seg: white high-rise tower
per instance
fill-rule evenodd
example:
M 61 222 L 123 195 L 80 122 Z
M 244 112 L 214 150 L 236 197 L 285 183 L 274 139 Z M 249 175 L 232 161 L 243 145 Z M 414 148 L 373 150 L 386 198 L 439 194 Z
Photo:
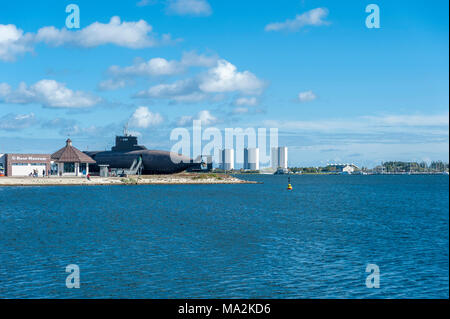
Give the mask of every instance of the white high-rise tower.
M 245 148 L 244 151 L 244 169 L 255 170 L 259 170 L 259 148 Z
M 220 153 L 220 168 L 226 170 L 233 170 L 234 168 L 234 149 L 223 149 Z
M 271 165 L 273 169 L 283 168 L 283 169 L 288 167 L 288 148 L 286 147 L 279 147 L 275 148 L 271 148 Z
M 279 163 L 279 167 L 284 168 L 282 169 L 287 169 L 288 165 L 288 148 L 286 147 L 279 147 L 278 152 Z

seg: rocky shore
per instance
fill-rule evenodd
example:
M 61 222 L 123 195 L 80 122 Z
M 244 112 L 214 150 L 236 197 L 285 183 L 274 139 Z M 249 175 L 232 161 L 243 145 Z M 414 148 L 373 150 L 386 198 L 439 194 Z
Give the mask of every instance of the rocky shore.
M 171 184 L 253 184 L 257 182 L 242 180 L 232 176 L 224 174 L 206 173 L 180 173 L 171 175 L 146 175 L 138 177 L 137 176 L 119 177 L 103 177 L 91 176 L 90 181 L 85 177 L 40 177 L 36 178 L 30 177 L 0 177 L 0 187 L 5 186 L 47 186 L 82 185 L 134 185 Z

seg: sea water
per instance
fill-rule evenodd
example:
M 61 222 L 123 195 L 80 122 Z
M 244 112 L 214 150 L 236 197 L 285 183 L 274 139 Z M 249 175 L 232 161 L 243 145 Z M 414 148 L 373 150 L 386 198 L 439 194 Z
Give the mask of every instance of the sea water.
M 240 178 L 262 182 L 258 184 L 216 185 L 156 185 L 25 187 L 0 187 L 0 298 L 449 298 L 449 176 L 317 176 L 311 175 L 291 176 L 292 191 L 287 191 L 287 176 L 241 175 Z M 78 265 L 80 272 L 80 288 L 66 288 L 66 265 Z M 374 263 L 379 269 L 379 288 L 368 288 L 366 266 Z

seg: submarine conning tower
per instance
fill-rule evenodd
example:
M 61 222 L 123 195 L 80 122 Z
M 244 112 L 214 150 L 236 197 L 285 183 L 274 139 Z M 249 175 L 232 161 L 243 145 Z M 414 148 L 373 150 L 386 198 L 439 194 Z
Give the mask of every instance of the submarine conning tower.
M 111 148 L 111 151 L 116 152 L 125 152 L 139 150 L 144 150 L 148 149 L 144 146 L 138 145 L 137 136 L 126 135 L 124 136 L 116 136 L 115 144 L 116 145 Z

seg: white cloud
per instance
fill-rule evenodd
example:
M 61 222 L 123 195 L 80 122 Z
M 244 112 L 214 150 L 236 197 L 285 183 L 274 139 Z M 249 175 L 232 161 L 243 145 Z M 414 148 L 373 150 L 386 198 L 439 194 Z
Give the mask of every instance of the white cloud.
M 194 92 L 187 94 L 183 95 L 175 96 L 172 98 L 174 101 L 179 102 L 193 103 L 203 101 L 206 99 L 207 99 L 207 95 L 204 94 L 199 92 Z
M 102 91 L 106 91 L 115 90 L 122 88 L 126 86 L 126 81 L 124 80 L 108 79 L 98 83 L 98 89 Z
M 169 61 L 163 58 L 153 58 L 145 62 L 135 63 L 134 65 L 121 68 L 117 66 L 111 66 L 108 71 L 110 73 L 116 76 L 128 76 L 132 75 L 141 76 L 154 76 L 173 75 L 182 72 L 182 69 L 177 61 Z
M 173 83 L 169 84 L 162 84 L 156 85 L 152 87 L 145 91 L 142 91 L 136 94 L 136 97 L 143 98 L 147 98 L 168 99 L 177 102 L 181 102 L 192 103 L 202 101 L 206 99 L 207 95 L 199 91 L 196 81 L 192 79 L 187 79 L 185 80 L 179 80 Z
M 243 114 L 248 113 L 249 109 L 248 111 L 248 108 L 242 107 L 237 107 L 233 109 L 232 113 L 235 114 Z
M 210 67 L 216 64 L 218 59 L 216 55 L 209 56 L 205 55 L 198 55 L 195 51 L 184 52 L 180 60 L 169 60 L 159 57 L 144 61 L 140 59 L 136 59 L 133 65 L 122 67 L 115 65 L 108 68 L 108 73 L 114 78 L 102 81 L 98 85 L 99 90 L 114 90 L 124 87 L 131 78 L 142 76 L 152 77 L 173 76 L 185 72 L 190 67 Z M 150 96 L 157 97 L 153 91 L 165 88 L 176 87 L 179 83 L 171 85 L 167 85 L 156 86 L 149 94 Z M 197 100 L 205 94 L 191 94 L 187 97 L 181 97 L 178 99 L 189 100 Z M 140 94 L 143 95 L 142 91 Z
M 208 16 L 212 14 L 212 10 L 210 4 L 205 0 L 169 0 L 166 10 L 169 14 L 181 15 L 202 16 Z
M 249 106 L 256 106 L 258 103 L 258 101 L 256 97 L 239 97 L 241 98 L 237 98 L 234 102 L 235 105 L 240 106 L 246 105 Z
M 46 120 L 41 123 L 41 127 L 45 129 L 52 128 L 67 128 L 76 125 L 77 121 L 73 119 L 69 119 L 58 117 L 48 120 Z
M 170 84 L 160 84 L 150 87 L 148 90 L 139 92 L 136 97 L 159 98 L 167 98 L 169 99 L 174 97 L 188 95 L 196 91 L 196 84 L 194 80 L 190 79 L 180 80 Z
M 184 52 L 181 61 L 171 60 L 167 60 L 161 57 L 153 58 L 147 61 L 136 61 L 133 65 L 122 68 L 118 66 L 111 66 L 108 70 L 109 73 L 115 76 L 164 76 L 175 75 L 184 72 L 189 67 L 212 67 L 217 61 L 217 56 L 211 56 L 199 55 L 194 52 Z
M 181 116 L 177 123 L 180 126 L 184 126 L 192 124 L 193 120 L 197 120 L 201 121 L 201 124 L 207 126 L 214 124 L 218 122 L 218 119 L 214 116 L 207 110 L 202 110 L 195 116 Z
M 366 116 L 362 118 L 367 120 L 380 125 L 387 125 L 410 126 L 449 126 L 449 114 L 444 115 L 397 115 L 375 116 Z
M 177 125 L 181 126 L 185 126 L 191 123 L 192 122 L 194 117 L 192 116 L 182 116 L 178 119 L 177 124 Z
M 152 26 L 143 20 L 132 22 L 121 21 L 119 16 L 115 16 L 110 19 L 109 23 L 105 23 L 95 22 L 80 30 L 76 31 L 70 31 L 65 28 L 58 29 L 53 26 L 44 27 L 38 30 L 35 40 L 41 42 L 54 46 L 71 45 L 85 47 L 94 47 L 102 45 L 111 44 L 129 48 L 136 49 L 155 46 L 162 43 L 157 40 L 152 32 Z M 165 37 L 163 42 L 170 42 L 170 38 Z
M 212 67 L 216 64 L 218 60 L 218 56 L 217 55 L 213 55 L 207 56 L 209 55 L 198 54 L 194 51 L 189 51 L 183 53 L 181 61 L 181 65 L 188 67 Z
M 326 25 L 330 23 L 324 20 L 328 14 L 328 10 L 325 8 L 317 8 L 306 12 L 302 14 L 297 14 L 294 19 L 288 19 L 284 22 L 271 23 L 265 26 L 265 31 L 278 31 L 282 30 L 293 31 L 297 31 L 303 27 L 308 26 L 317 26 Z
M 119 16 L 113 16 L 108 23 L 95 22 L 80 30 L 72 31 L 65 28 L 58 29 L 53 26 L 48 26 L 40 28 L 36 33 L 26 33 L 12 24 L 6 25 L 0 24 L 0 60 L 7 61 L 14 61 L 18 55 L 33 51 L 33 45 L 41 42 L 53 46 L 59 46 L 68 45 L 88 48 L 97 46 L 110 44 L 135 49 L 171 44 L 181 41 L 181 39 L 173 40 L 169 34 L 163 34 L 160 39 L 153 31 L 152 26 L 142 19 L 135 22 L 131 22 L 121 21 Z
M 136 6 L 140 7 L 144 7 L 152 4 L 156 1 L 145 0 L 141 0 L 137 2 L 136 5 Z
M 238 72 L 236 66 L 223 59 L 218 61 L 216 66 L 208 70 L 207 74 L 202 77 L 199 87 L 203 92 L 217 92 L 215 93 L 238 91 L 245 94 L 260 94 L 265 84 L 252 73 L 248 71 Z
M 266 84 L 249 71 L 238 72 L 235 66 L 225 60 L 217 60 L 214 67 L 210 68 L 207 72 L 188 79 L 178 80 L 169 84 L 159 84 L 151 87 L 147 90 L 138 92 L 134 97 L 143 98 L 152 98 L 167 99 L 179 102 L 196 102 L 208 99 L 214 100 L 218 98 L 223 99 L 222 93 L 239 92 L 245 94 L 260 94 Z M 199 59 L 195 59 L 191 55 L 189 59 L 182 59 L 180 63 L 186 65 L 199 64 L 207 65 L 212 62 L 208 60 L 204 60 L 201 55 Z M 239 103 L 255 104 L 257 102 L 256 98 L 241 99 Z
M 98 138 L 100 137 L 109 136 L 113 131 L 117 131 L 121 129 L 118 124 L 114 123 L 101 126 L 92 125 L 84 126 L 76 120 L 72 118 L 65 118 L 57 117 L 52 119 L 42 120 L 40 122 L 41 129 L 58 130 L 59 134 L 63 136 L 67 136 L 68 135 L 73 136 L 94 137 Z
M 7 61 L 15 61 L 16 56 L 24 53 L 33 51 L 32 42 L 33 37 L 30 33 L 24 34 L 23 30 L 17 28 L 15 25 L 11 24 L 6 25 L 0 24 L 0 60 Z
M 15 114 L 9 113 L 11 114 L 7 114 L 0 118 L 0 130 L 18 130 L 23 129 L 29 127 L 35 123 L 36 119 L 34 113 L 24 114 Z
M 147 128 L 152 126 L 156 126 L 162 123 L 163 122 L 163 118 L 159 113 L 155 113 L 151 112 L 148 108 L 144 106 L 139 106 L 135 111 L 130 118 L 129 123 L 130 126 L 140 128 Z
M 301 102 L 307 102 L 315 100 L 317 97 L 313 92 L 309 90 L 309 91 L 300 92 L 298 95 L 298 100 Z
M 395 132 L 402 133 L 408 131 L 418 133 L 420 129 L 429 132 L 431 127 L 433 131 L 440 134 L 444 132 L 448 135 L 449 117 L 448 113 L 439 115 L 396 115 L 374 116 L 365 116 L 349 119 L 335 119 L 308 121 L 279 121 L 269 120 L 264 122 L 264 125 L 272 127 L 279 127 L 287 130 L 317 132 L 355 133 L 368 134 L 379 132 Z
M 415 160 L 428 156 L 438 159 L 448 159 L 449 131 L 449 122 L 448 111 L 440 114 L 403 114 L 368 116 L 361 116 L 297 121 L 293 120 L 279 121 L 269 121 L 263 122 L 262 126 L 279 128 L 279 135 L 290 149 L 290 154 L 297 152 L 294 150 L 302 150 L 302 161 L 311 161 L 325 164 L 329 160 L 335 162 L 340 160 L 336 157 L 342 157 L 342 161 L 348 162 L 353 161 L 356 153 L 362 154 L 359 160 L 366 163 L 360 163 L 366 166 L 378 164 L 383 161 L 394 160 L 404 160 L 408 161 Z M 328 156 L 322 152 L 328 149 L 332 150 Z
M 105 136 L 105 135 L 110 133 L 111 129 L 106 128 L 108 127 L 103 127 L 92 125 L 84 127 L 79 125 L 80 124 L 76 124 L 65 127 L 62 127 L 58 132 L 62 135 L 68 136 L 66 135 L 75 136 L 95 137 L 97 138 L 100 136 Z
M 167 0 L 163 1 L 153 0 L 140 0 L 135 4 L 139 7 L 143 7 L 156 4 L 159 2 L 164 2 L 165 6 L 166 13 L 170 15 L 175 15 L 204 16 L 208 16 L 212 14 L 212 10 L 210 5 L 207 0 Z
M 5 83 L 0 83 L 0 97 L 3 97 L 9 95 L 11 91 L 11 86 L 9 84 Z
M 208 110 L 203 110 L 199 112 L 197 116 L 197 119 L 201 121 L 203 125 L 211 125 L 217 122 L 218 119 L 212 115 L 211 114 Z
M 43 79 L 28 87 L 24 82 L 20 83 L 17 89 L 13 91 L 9 86 L 10 85 L 4 83 L 0 84 L 0 97 L 0 101 L 4 103 L 21 104 L 27 104 L 36 103 L 47 107 L 58 108 L 78 108 L 89 107 L 99 103 L 101 99 L 83 91 L 74 91 L 68 88 L 62 83 L 53 80 Z

